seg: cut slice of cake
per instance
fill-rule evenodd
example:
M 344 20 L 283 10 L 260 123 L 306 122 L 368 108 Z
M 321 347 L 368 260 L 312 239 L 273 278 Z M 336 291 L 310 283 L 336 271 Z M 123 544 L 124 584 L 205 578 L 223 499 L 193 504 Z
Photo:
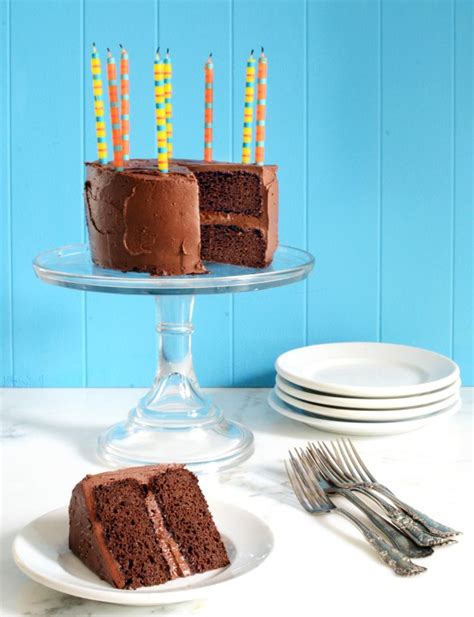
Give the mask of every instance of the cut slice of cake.
M 118 588 L 129 589 L 160 584 L 179 577 L 215 569 L 229 564 L 227 553 L 195 475 L 181 465 L 155 465 L 125 469 L 86 476 L 73 490 L 69 508 L 69 545 L 72 552 L 100 577 Z

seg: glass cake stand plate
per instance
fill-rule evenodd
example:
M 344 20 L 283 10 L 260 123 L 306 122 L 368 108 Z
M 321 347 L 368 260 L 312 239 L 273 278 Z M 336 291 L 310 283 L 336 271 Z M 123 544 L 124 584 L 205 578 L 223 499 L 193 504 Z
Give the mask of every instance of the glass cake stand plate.
M 172 462 L 185 464 L 194 472 L 213 472 L 231 467 L 247 459 L 253 453 L 253 434 L 243 426 L 225 418 L 221 409 L 201 390 L 194 372 L 191 349 L 191 342 L 193 330 L 192 319 L 195 296 L 201 294 L 233 293 L 260 290 L 290 284 L 304 279 L 314 267 L 314 259 L 307 251 L 279 245 L 269 268 L 255 269 L 216 263 L 205 264 L 210 273 L 202 275 L 155 277 L 142 273 L 128 273 L 98 268 L 92 262 L 88 245 L 76 244 L 43 252 L 34 259 L 33 266 L 38 277 L 47 283 L 79 290 L 127 294 L 154 295 L 157 307 L 158 367 L 152 388 L 130 412 L 126 420 L 111 427 L 100 436 L 98 442 L 98 457 L 108 465 L 114 467 Z

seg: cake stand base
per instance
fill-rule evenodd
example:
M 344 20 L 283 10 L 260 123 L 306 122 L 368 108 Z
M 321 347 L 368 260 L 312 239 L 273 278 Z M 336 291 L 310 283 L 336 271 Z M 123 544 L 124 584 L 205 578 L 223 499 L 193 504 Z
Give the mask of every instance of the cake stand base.
M 163 463 L 182 463 L 194 471 L 217 471 L 233 466 L 249 457 L 253 451 L 253 434 L 239 424 L 226 420 L 222 412 L 199 387 L 192 364 L 191 339 L 193 331 L 192 316 L 194 301 L 194 295 L 155 296 L 158 316 L 158 367 L 153 387 L 130 413 L 127 420 L 111 427 L 99 437 L 98 450 L 99 458 L 108 465 L 116 467 Z

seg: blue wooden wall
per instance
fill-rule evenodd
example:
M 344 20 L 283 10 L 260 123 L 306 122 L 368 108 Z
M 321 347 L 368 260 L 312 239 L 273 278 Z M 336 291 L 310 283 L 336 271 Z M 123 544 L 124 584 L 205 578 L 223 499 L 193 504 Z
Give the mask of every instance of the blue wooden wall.
M 154 155 L 153 103 L 151 64 L 156 44 L 171 48 L 174 61 L 175 151 L 178 156 L 199 158 L 202 150 L 202 66 L 210 49 L 214 53 L 216 78 L 215 158 L 239 160 L 244 62 L 250 48 L 265 45 L 269 60 L 267 159 L 280 165 L 282 243 L 308 248 L 317 258 L 317 269 L 308 281 L 286 288 L 257 293 L 197 299 L 195 348 L 197 373 L 203 385 L 271 385 L 274 358 L 284 350 L 309 343 L 352 340 L 391 341 L 426 347 L 453 357 L 461 365 L 464 383 L 474 383 L 472 361 L 472 74 L 473 3 L 466 0 L 321 0 L 199 0 L 68 0 L 4 0 L 0 3 L 2 84 L 0 118 L 2 174 L 0 181 L 1 272 L 2 292 L 1 323 L 3 385 L 24 386 L 143 386 L 151 382 L 154 368 L 153 304 L 152 299 L 89 294 L 48 286 L 35 279 L 30 262 L 38 251 L 86 239 L 82 201 L 83 161 L 95 157 L 89 62 L 90 44 L 95 40 L 104 59 L 106 47 L 125 43 L 131 55 L 132 155 Z

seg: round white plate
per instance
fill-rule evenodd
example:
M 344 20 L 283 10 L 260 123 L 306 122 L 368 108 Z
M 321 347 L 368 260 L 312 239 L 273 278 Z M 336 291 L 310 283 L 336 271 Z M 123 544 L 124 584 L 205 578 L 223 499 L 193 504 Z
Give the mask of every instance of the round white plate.
M 322 418 L 306 412 L 300 411 L 284 402 L 278 398 L 273 390 L 268 394 L 268 403 L 273 409 L 282 415 L 320 430 L 328 432 L 348 435 L 371 436 L 376 436 L 403 433 L 418 429 L 428 423 L 434 423 L 442 418 L 446 418 L 457 412 L 461 406 L 461 402 L 458 402 L 445 410 L 432 415 L 417 419 L 391 422 L 373 422 L 341 421 Z
M 309 402 L 336 407 L 356 409 L 373 409 L 378 410 L 408 408 L 431 404 L 446 399 L 459 392 L 461 384 L 460 379 L 456 380 L 453 384 L 437 391 L 419 395 L 394 398 L 365 398 L 341 397 L 319 393 L 291 383 L 277 374 L 276 379 L 276 383 L 281 390 L 293 397 Z
M 355 409 L 325 406 L 306 402 L 289 395 L 277 386 L 275 386 L 275 393 L 279 399 L 300 410 L 322 417 L 343 420 L 376 422 L 397 421 L 402 421 L 421 417 L 441 411 L 459 401 L 459 392 L 445 400 L 429 405 L 413 408 L 404 409 L 404 408 L 388 410 L 371 410 Z
M 66 507 L 55 510 L 31 522 L 17 535 L 13 544 L 13 557 L 18 567 L 32 579 L 55 590 L 88 599 L 126 605 L 159 605 L 204 598 L 220 590 L 226 592 L 239 578 L 255 569 L 267 558 L 273 547 L 273 535 L 268 526 L 253 514 L 237 506 L 220 502 L 210 502 L 210 506 L 214 519 L 226 545 L 231 564 L 224 568 L 175 580 L 158 586 L 140 588 L 136 590 L 122 590 L 116 589 L 98 577 L 83 564 L 68 548 L 68 511 Z
M 332 343 L 298 348 L 282 354 L 277 360 L 275 366 L 278 373 L 286 379 L 298 385 L 322 392 L 345 396 L 379 398 L 417 395 L 438 390 L 452 384 L 459 376 L 459 368 L 451 359 L 436 353 L 413 347 L 383 343 Z

